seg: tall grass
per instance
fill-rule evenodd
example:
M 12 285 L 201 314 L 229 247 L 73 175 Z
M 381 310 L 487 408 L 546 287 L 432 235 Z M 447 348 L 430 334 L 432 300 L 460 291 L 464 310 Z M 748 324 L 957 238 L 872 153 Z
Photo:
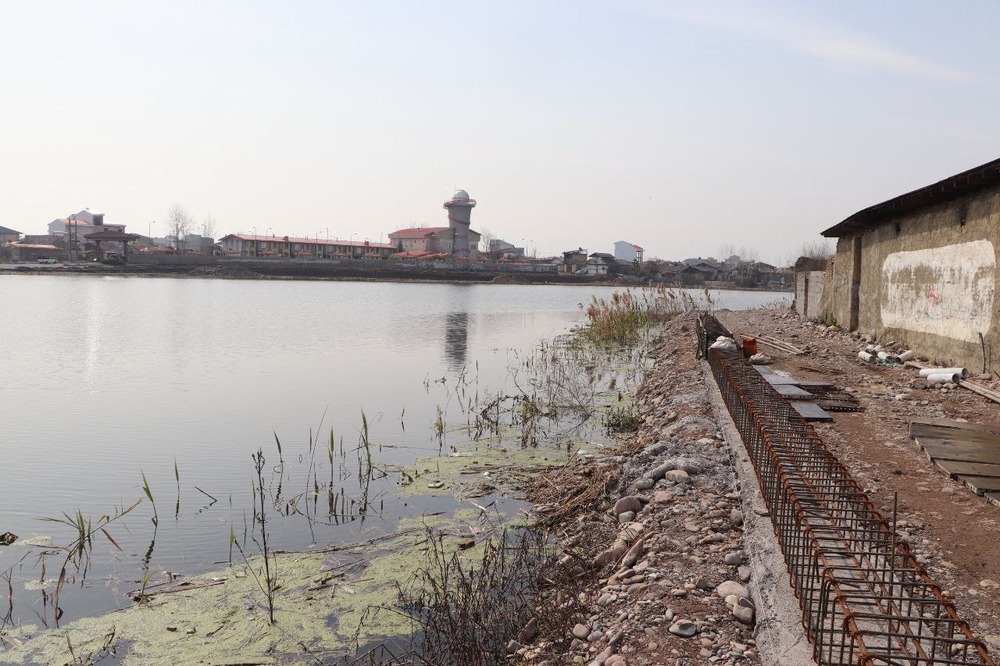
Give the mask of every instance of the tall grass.
M 656 325 L 670 320 L 680 314 L 697 308 L 694 298 L 686 292 L 661 285 L 634 290 L 615 291 L 607 300 L 593 296 L 585 309 L 587 324 L 582 333 L 587 339 L 600 344 L 635 344 Z

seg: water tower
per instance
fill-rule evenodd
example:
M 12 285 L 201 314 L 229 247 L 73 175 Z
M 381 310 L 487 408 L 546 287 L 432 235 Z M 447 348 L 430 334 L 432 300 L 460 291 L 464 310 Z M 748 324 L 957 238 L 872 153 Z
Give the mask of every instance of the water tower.
M 452 231 L 453 241 L 453 247 L 452 254 L 457 257 L 466 259 L 470 258 L 469 232 L 471 221 L 471 209 L 476 206 L 476 201 L 470 198 L 467 192 L 461 189 L 456 191 L 450 200 L 444 203 L 444 208 L 448 210 L 449 227 Z

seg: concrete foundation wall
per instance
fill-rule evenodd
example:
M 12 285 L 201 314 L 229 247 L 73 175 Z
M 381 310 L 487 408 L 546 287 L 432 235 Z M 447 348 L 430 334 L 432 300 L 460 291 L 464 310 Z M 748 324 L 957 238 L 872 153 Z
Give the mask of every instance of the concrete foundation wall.
M 892 219 L 851 236 L 838 239 L 837 253 L 828 274 L 827 289 L 833 295 L 826 307 L 839 324 L 848 326 L 852 316 L 852 285 L 857 284 L 857 295 L 853 298 L 858 332 L 875 335 L 877 339 L 894 338 L 934 361 L 965 366 L 976 372 L 1000 366 L 1000 331 L 993 323 L 1000 320 L 1000 304 L 996 298 L 998 251 L 1000 247 L 1000 188 L 995 188 Z M 860 247 L 860 264 L 853 263 Z
M 822 318 L 822 301 L 825 271 L 796 271 L 795 276 L 795 309 L 802 316 L 817 319 Z

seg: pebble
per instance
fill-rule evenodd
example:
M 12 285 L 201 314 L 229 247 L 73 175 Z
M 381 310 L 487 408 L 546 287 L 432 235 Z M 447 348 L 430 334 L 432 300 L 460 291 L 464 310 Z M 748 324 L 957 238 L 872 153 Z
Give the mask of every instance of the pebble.
M 630 512 L 634 515 L 640 512 L 643 506 L 642 500 L 635 496 L 624 496 L 616 501 L 613 511 L 616 516 L 626 512 Z
M 529 643 L 534 639 L 538 632 L 537 628 L 538 624 L 537 618 L 532 617 L 518 633 L 517 636 L 517 640 L 522 643 Z
M 753 624 L 754 616 L 754 609 L 737 604 L 733 607 L 732 612 L 733 616 L 742 623 L 749 626 Z
M 632 521 L 635 517 L 635 512 L 631 511 L 626 511 L 618 514 L 618 519 L 619 523 L 623 524 Z
M 695 635 L 699 629 L 693 622 L 686 620 L 678 620 L 669 627 L 668 630 L 671 634 L 682 637 L 690 637 Z
M 689 482 L 690 478 L 689 474 L 686 471 L 678 469 L 674 469 L 665 473 L 664 478 L 669 481 L 676 483 L 685 483 Z
M 635 484 L 635 488 L 638 490 L 648 490 L 654 487 L 656 482 L 650 478 L 640 478 Z
M 587 638 L 590 633 L 590 628 L 586 625 L 577 623 L 572 630 L 572 635 L 576 638 L 582 640 Z
M 727 580 L 717 586 L 716 590 L 716 594 L 723 599 L 731 595 L 735 595 L 738 597 L 748 597 L 748 591 L 746 587 L 740 583 L 732 580 Z
M 737 571 L 739 580 L 744 583 L 750 580 L 752 572 L 750 567 L 744 565 L 739 567 Z
M 743 564 L 744 559 L 742 553 L 736 551 L 725 554 L 724 560 L 725 564 L 733 566 L 737 566 Z

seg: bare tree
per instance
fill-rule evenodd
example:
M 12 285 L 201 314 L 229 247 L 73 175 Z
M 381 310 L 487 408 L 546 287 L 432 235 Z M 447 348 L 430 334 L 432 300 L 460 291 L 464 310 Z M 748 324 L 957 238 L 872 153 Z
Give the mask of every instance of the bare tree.
M 484 254 L 490 254 L 492 241 L 497 237 L 489 230 L 485 227 L 480 227 L 480 246 Z
M 189 213 L 180 205 L 175 203 L 168 211 L 168 231 L 175 239 L 175 250 L 181 250 L 183 240 L 193 225 L 193 219 Z
M 749 248 L 745 246 L 741 246 L 737 253 L 743 262 L 754 263 L 758 261 L 760 256 L 758 251 L 754 248 Z
M 216 224 L 213 216 L 209 213 L 204 219 L 202 226 L 202 236 L 209 238 L 213 238 L 216 230 Z
M 734 255 L 738 255 L 737 249 L 734 244 L 726 242 L 720 245 L 719 251 L 720 259 L 724 261 L 730 257 Z
M 833 256 L 835 249 L 832 239 L 822 239 L 805 242 L 800 248 L 798 256 L 816 259 L 828 259 Z

